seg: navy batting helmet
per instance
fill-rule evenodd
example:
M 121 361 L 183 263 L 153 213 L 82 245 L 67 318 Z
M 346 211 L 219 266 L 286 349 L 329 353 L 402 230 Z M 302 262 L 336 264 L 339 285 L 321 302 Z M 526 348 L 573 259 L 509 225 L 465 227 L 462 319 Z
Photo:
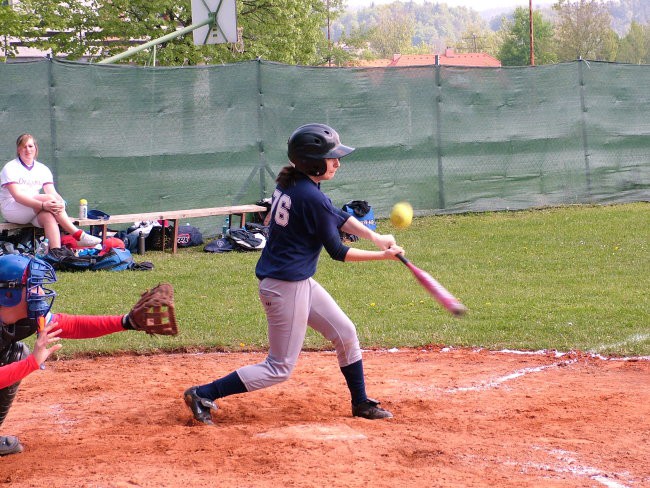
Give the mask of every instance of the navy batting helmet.
M 23 289 L 27 288 L 26 298 L 28 306 L 28 317 L 33 318 L 46 315 L 49 311 L 56 294 L 53 290 L 46 288 L 47 285 L 57 281 L 55 272 L 51 265 L 37 258 L 32 258 L 22 255 L 11 254 L 0 256 L 0 306 L 11 307 L 20 304 L 23 297 Z
M 325 159 L 341 158 L 353 152 L 354 148 L 341 144 L 339 135 L 334 129 L 326 125 L 317 123 L 312 123 L 298 127 L 291 135 L 288 141 L 288 155 L 289 159 L 298 170 L 308 175 L 315 176 L 320 176 L 325 172 L 326 167 Z

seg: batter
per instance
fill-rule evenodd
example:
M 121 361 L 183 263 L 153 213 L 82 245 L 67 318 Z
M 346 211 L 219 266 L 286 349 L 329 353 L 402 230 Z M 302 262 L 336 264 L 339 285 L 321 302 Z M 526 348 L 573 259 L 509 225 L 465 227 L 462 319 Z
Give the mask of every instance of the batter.
M 283 168 L 277 178 L 270 211 L 269 237 L 256 267 L 256 275 L 259 280 L 259 297 L 267 316 L 269 343 L 269 352 L 264 362 L 240 368 L 226 376 L 204 385 L 189 387 L 184 394 L 184 399 L 197 421 L 213 425 L 211 410 L 217 410 L 216 399 L 235 394 L 249 392 L 268 387 L 287 380 L 296 365 L 309 325 L 334 344 L 339 365 L 351 393 L 352 415 L 368 419 L 391 418 L 392 414 L 366 395 L 362 355 L 355 326 L 325 289 L 312 278 L 316 271 L 319 257 L 323 248 L 334 259 L 343 262 L 397 259 L 396 255 L 404 252 L 392 235 L 381 235 L 367 228 L 352 216 L 333 206 L 330 200 L 320 189 L 320 182 L 332 179 L 340 166 L 340 158 L 352 153 L 355 149 L 341 144 L 338 133 L 331 127 L 321 124 L 307 124 L 296 129 L 288 140 L 288 156 L 291 164 Z M 380 250 L 374 251 L 351 248 L 341 243 L 340 230 L 373 242 Z

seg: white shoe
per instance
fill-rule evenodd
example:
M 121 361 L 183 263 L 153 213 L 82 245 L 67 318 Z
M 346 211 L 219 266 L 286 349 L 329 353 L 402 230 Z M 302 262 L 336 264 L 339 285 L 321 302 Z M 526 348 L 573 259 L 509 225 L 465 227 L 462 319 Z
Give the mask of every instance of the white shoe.
M 83 231 L 78 241 L 78 246 L 83 247 L 94 247 L 102 242 L 101 238 L 96 237 L 88 234 Z

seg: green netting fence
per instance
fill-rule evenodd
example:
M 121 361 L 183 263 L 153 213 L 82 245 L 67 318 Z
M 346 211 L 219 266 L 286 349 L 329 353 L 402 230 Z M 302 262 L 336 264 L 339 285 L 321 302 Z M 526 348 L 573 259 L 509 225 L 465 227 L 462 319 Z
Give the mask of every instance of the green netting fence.
M 171 68 L 88 64 L 48 59 L 33 62 L 0 64 L 0 146 L 6 162 L 15 156 L 15 137 L 24 132 L 33 133 L 40 145 L 39 159 L 52 169 L 58 189 L 70 203 L 86 197 L 92 207 L 112 214 L 218 206 L 254 202 L 273 193 L 274 176 L 286 162 L 286 140 L 294 128 L 308 122 L 324 122 L 338 129 L 344 143 L 358 149 L 345 159 L 335 179 L 322 185 L 337 207 L 352 199 L 368 200 L 378 217 L 386 217 L 395 201 L 409 200 L 418 214 L 502 210 L 580 203 L 608 203 L 650 200 L 650 66 L 581 61 L 547 66 L 506 68 L 445 67 L 337 68 L 291 66 L 258 60 L 228 65 Z M 220 229 L 214 224 L 197 223 L 210 236 Z

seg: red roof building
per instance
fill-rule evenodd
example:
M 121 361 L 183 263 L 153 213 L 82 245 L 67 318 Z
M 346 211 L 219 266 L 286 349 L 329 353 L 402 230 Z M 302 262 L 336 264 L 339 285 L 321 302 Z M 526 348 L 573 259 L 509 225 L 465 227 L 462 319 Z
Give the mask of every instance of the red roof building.
M 457 53 L 451 48 L 447 48 L 444 54 L 424 54 L 410 55 L 394 54 L 391 59 L 379 59 L 367 61 L 363 60 L 355 61 L 353 66 L 362 67 L 384 67 L 427 66 L 431 65 L 450 66 L 487 67 L 502 67 L 499 60 L 486 53 Z

